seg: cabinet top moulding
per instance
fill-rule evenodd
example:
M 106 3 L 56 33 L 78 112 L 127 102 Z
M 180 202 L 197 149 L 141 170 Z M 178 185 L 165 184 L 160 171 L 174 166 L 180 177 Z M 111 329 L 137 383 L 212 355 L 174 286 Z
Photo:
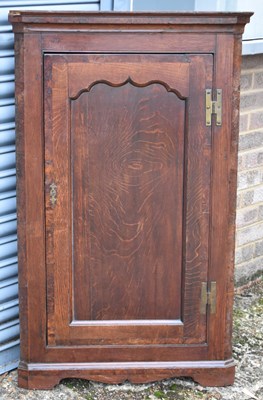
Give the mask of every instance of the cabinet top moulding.
M 128 30 L 149 31 L 158 29 L 164 31 L 204 32 L 243 33 L 244 26 L 249 20 L 253 13 L 249 12 L 160 12 L 80 12 L 61 11 L 57 12 L 39 11 L 22 11 L 12 10 L 9 14 L 9 20 L 13 25 L 14 32 L 58 31 L 79 30 L 83 31 L 87 30 L 102 31 L 106 29 L 111 31 L 118 30 Z

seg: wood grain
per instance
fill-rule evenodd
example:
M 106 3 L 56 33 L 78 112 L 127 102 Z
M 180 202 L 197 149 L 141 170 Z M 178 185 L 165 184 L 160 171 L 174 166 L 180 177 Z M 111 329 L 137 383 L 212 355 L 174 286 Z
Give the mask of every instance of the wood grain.
M 94 56 L 46 56 L 47 64 L 46 80 L 51 79 L 48 74 L 49 62 L 53 65 L 52 85 L 54 92 L 46 91 L 46 97 L 55 98 L 51 115 L 46 109 L 46 119 L 53 127 L 48 133 L 47 146 L 53 134 L 56 145 L 52 144 L 61 163 L 51 167 L 51 175 L 66 181 L 64 192 L 70 189 L 72 194 L 60 196 L 57 211 L 51 208 L 48 199 L 48 209 L 55 219 L 58 210 L 72 210 L 69 201 L 73 200 L 72 218 L 68 213 L 68 220 L 72 219 L 72 228 L 65 229 L 69 236 L 60 242 L 56 239 L 61 237 L 61 216 L 54 225 L 53 240 L 63 248 L 65 254 L 73 254 L 71 271 L 67 255 L 61 267 L 61 258 L 50 270 L 50 280 L 57 288 L 54 301 L 58 311 L 50 315 L 50 331 L 55 330 L 56 344 L 107 344 L 160 343 L 204 343 L 206 339 L 206 315 L 200 315 L 200 302 L 201 282 L 207 280 L 208 260 L 210 165 L 211 151 L 211 128 L 206 129 L 206 135 L 202 135 L 202 123 L 206 117 L 202 106 L 204 87 L 211 85 L 212 56 Z M 65 119 L 61 110 L 69 110 L 65 76 L 67 68 L 69 75 L 68 87 L 71 98 L 71 133 L 65 137 L 68 115 Z M 124 73 L 136 76 L 142 58 L 150 67 L 147 77 L 143 69 L 138 85 Z M 70 288 L 73 274 L 73 289 L 72 298 L 65 289 L 67 280 Z M 192 93 L 187 99 L 187 110 L 178 88 L 183 93 Z M 169 68 L 173 59 L 175 72 L 173 78 Z M 97 68 L 100 60 L 106 61 L 103 69 Z M 189 199 L 189 206 L 183 206 L 183 197 Z M 107 78 L 93 82 L 91 78 L 105 77 L 105 70 Z M 144 218 L 146 222 L 138 229 L 140 218 Z M 65 252 L 65 245 L 70 246 L 72 241 L 73 247 Z M 64 162 L 65 155 L 70 162 L 71 167 Z M 193 97 L 199 103 L 198 108 L 192 101 Z M 193 72 L 189 82 L 189 67 Z M 65 145 L 70 135 L 71 145 Z M 152 285 L 148 279 L 148 275 L 152 275 Z M 167 85 L 166 77 L 174 86 Z M 157 74 L 159 70 L 159 82 L 155 81 Z M 185 133 L 180 139 L 179 131 Z M 160 260 L 158 270 L 155 263 Z M 59 277 L 63 270 L 63 280 Z M 151 336 L 155 328 L 155 338 Z M 98 322 L 107 320 L 107 324 Z M 113 83 L 109 82 L 111 74 Z M 65 304 L 69 305 L 67 313 Z
M 117 383 L 127 380 L 137 383 L 178 376 L 189 376 L 203 385 L 226 385 L 234 383 L 234 365 L 231 356 L 231 328 L 233 288 L 234 211 L 235 203 L 240 55 L 242 32 L 252 13 L 130 13 L 38 13 L 13 11 L 9 17 L 16 32 L 16 66 L 18 190 L 19 286 L 21 333 L 21 362 L 19 368 L 19 385 L 28 388 L 50 388 L 67 376 Z M 205 127 L 205 88 L 223 90 L 223 126 Z M 217 312 L 212 315 L 208 306 L 205 314 L 200 314 L 200 291 L 202 280 L 217 283 Z M 50 202 L 50 187 L 56 185 L 56 203 Z
M 126 83 L 130 83 L 137 87 L 143 87 L 153 83 L 158 83 L 165 87 L 168 92 L 174 92 L 179 98 L 184 99 L 189 96 L 189 68 L 190 58 L 186 55 L 174 56 L 176 55 L 127 55 L 117 55 L 99 54 L 97 55 L 77 55 L 67 56 L 70 80 L 69 81 L 69 95 L 72 99 L 76 99 L 83 92 L 88 91 L 99 82 L 108 84 L 113 87 L 123 86 Z M 173 67 L 176 61 L 176 68 Z M 56 61 L 59 62 L 59 56 Z M 85 63 L 85 68 L 82 67 Z
M 69 245 L 71 225 L 69 219 L 63 217 L 70 214 L 70 200 L 69 202 L 70 191 L 68 178 L 69 170 L 69 160 L 64 158 L 64 155 L 68 153 L 69 145 L 69 138 L 68 119 L 64 116 L 68 114 L 64 100 L 67 95 L 67 63 L 56 65 L 51 64 L 47 55 L 46 61 L 47 69 L 45 93 L 47 94 L 45 105 L 45 190 L 46 216 L 46 259 L 47 281 L 47 303 L 48 325 L 48 343 L 55 343 L 55 339 L 56 333 L 54 328 L 56 320 L 61 320 L 69 321 L 69 301 L 67 301 L 68 306 L 66 308 L 64 302 L 56 302 L 56 300 L 70 283 L 70 275 L 69 271 L 71 250 L 71 246 Z M 56 184 L 57 198 L 56 207 L 52 206 L 50 196 L 50 185 Z M 67 326 L 64 326 L 63 335 L 67 335 Z
M 226 12 L 222 13 L 214 12 L 197 12 L 193 13 L 187 12 L 164 12 L 160 13 L 154 12 L 120 12 L 93 13 L 80 11 L 73 13 L 69 11 L 64 12 L 60 11 L 49 13 L 29 10 L 24 12 L 18 11 L 11 11 L 9 14 L 9 20 L 14 26 L 15 32 L 40 31 L 45 32 L 60 31 L 81 32 L 82 30 L 93 31 L 105 30 L 110 31 L 145 31 L 149 30 L 154 32 L 163 31 L 168 31 L 177 34 L 178 31 L 193 32 L 216 32 L 243 33 L 244 27 L 253 13 L 249 12 Z
M 203 100 L 204 87 L 212 87 L 212 73 L 213 63 L 212 56 L 206 56 L 192 56 L 192 61 L 190 71 L 190 84 L 189 104 L 188 133 L 186 149 L 185 168 L 185 212 L 184 233 L 185 237 L 184 246 L 184 280 L 183 284 L 184 288 L 184 335 L 187 340 L 191 342 L 197 341 L 198 336 L 200 341 L 207 341 L 207 324 L 206 315 L 200 315 L 201 283 L 207 281 L 208 270 L 209 266 L 209 243 L 210 213 L 211 171 L 212 143 L 211 128 L 204 127 L 205 115 L 205 110 Z M 197 75 L 199 80 L 194 80 Z M 195 99 L 194 103 L 190 99 Z
M 63 379 L 69 377 L 93 380 L 98 380 L 105 383 L 114 384 L 119 384 L 128 380 L 133 383 L 143 383 L 175 377 L 190 376 L 194 380 L 204 386 L 212 386 L 232 385 L 234 382 L 234 364 L 232 359 L 225 362 L 219 362 L 215 361 L 194 363 L 183 362 L 145 363 L 94 363 L 89 365 L 81 364 L 60 364 L 42 365 L 32 364 L 27 367 L 22 364 L 20 368 L 19 386 L 29 389 L 51 389 Z
M 94 86 L 89 93 L 83 93 L 79 99 L 72 102 L 73 170 L 73 183 L 74 209 L 73 213 L 75 254 L 74 259 L 75 297 L 75 319 L 94 320 L 151 319 L 180 319 L 181 258 L 182 204 L 183 170 L 178 168 L 183 162 L 183 139 L 179 134 L 184 128 L 184 102 L 159 84 L 154 84 L 144 87 L 137 87 L 130 83 L 117 88 L 99 83 Z M 82 267 L 78 261 L 79 254 L 83 261 Z M 82 118 L 82 126 L 77 126 Z

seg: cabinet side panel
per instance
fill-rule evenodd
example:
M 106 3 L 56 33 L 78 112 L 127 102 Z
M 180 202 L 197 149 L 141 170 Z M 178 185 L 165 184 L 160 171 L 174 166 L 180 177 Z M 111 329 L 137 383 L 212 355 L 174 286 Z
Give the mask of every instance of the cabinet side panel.
M 25 173 L 19 185 L 18 213 L 19 217 L 19 270 L 20 290 L 22 337 L 22 348 L 21 359 L 36 360 L 40 358 L 45 346 L 45 296 L 45 271 L 44 213 L 43 168 L 42 106 L 42 60 L 40 34 L 24 34 L 24 82 L 23 103 L 24 111 L 19 111 L 17 118 L 22 120 L 23 128 L 19 128 L 18 137 L 18 175 Z
M 237 179 L 238 153 L 239 129 L 240 92 L 240 75 L 241 65 L 242 43 L 242 35 L 234 35 L 233 67 L 233 79 L 232 83 L 233 91 L 231 109 L 231 125 L 230 152 L 229 203 L 229 228 L 228 233 L 229 255 L 229 262 L 226 292 L 226 319 L 225 323 L 224 358 L 226 359 L 232 357 L 232 316 L 234 293 L 234 277 L 235 255 L 236 209 Z
M 17 218 L 18 224 L 17 228 L 18 232 L 18 261 L 19 267 L 18 271 L 19 275 L 19 297 L 20 319 L 20 340 L 21 338 L 20 355 L 21 359 L 26 360 L 28 359 L 28 312 L 27 273 L 28 275 L 26 259 L 26 236 L 25 232 L 26 222 L 25 208 L 26 210 L 25 171 L 25 146 L 24 123 L 24 38 L 22 34 L 15 34 L 15 52 L 16 56 L 15 61 L 15 75 L 16 83 L 15 87 L 16 107 L 16 150 L 17 196 Z
M 211 342 L 210 353 L 212 358 L 221 359 L 224 357 L 224 352 L 226 325 L 231 326 L 231 316 L 232 312 L 228 307 L 232 304 L 233 292 L 233 260 L 234 238 L 234 215 L 236 183 L 234 178 L 236 173 L 236 146 L 233 147 L 236 133 L 231 132 L 234 123 L 232 121 L 233 113 L 232 104 L 237 105 L 236 97 L 233 102 L 233 63 L 234 41 L 233 36 L 223 34 L 218 36 L 217 41 L 217 52 L 215 58 L 215 73 L 214 88 L 222 89 L 222 126 L 217 126 L 214 122 L 213 131 L 213 156 L 212 179 L 212 202 L 211 213 L 212 217 L 211 234 L 211 244 L 210 248 L 211 260 L 210 280 L 217 282 L 217 298 L 216 313 L 210 315 L 209 337 Z M 229 350 L 231 341 L 230 335 L 227 340 Z M 233 112 L 238 114 L 238 108 Z

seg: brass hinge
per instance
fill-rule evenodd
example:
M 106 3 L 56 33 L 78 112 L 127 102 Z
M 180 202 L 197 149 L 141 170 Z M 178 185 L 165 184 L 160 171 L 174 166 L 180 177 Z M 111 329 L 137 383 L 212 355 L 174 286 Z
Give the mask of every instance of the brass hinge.
M 201 314 L 205 314 L 207 310 L 207 306 L 210 306 L 210 313 L 213 314 L 216 312 L 216 282 L 211 282 L 209 286 L 207 282 L 202 282 L 201 287 L 201 303 L 200 310 Z
M 211 120 L 212 114 L 216 114 L 216 125 L 221 127 L 222 123 L 222 89 L 216 89 L 216 95 L 217 97 L 215 101 L 212 100 L 212 89 L 206 89 L 206 126 L 211 126 Z

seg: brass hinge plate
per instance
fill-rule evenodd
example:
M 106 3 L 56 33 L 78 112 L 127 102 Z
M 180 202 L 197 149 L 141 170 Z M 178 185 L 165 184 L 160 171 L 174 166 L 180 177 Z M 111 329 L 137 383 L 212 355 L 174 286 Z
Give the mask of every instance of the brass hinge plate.
M 212 89 L 206 89 L 206 126 L 211 126 L 212 119 L 212 115 L 213 113 L 216 117 L 216 126 L 221 126 L 222 124 L 222 89 L 216 89 L 216 96 L 217 96 L 215 101 L 212 100 Z
M 213 314 L 216 312 L 216 282 L 212 281 L 209 286 L 207 282 L 202 282 L 201 287 L 201 301 L 200 310 L 201 314 L 206 314 L 208 305 L 210 308 L 210 313 Z

